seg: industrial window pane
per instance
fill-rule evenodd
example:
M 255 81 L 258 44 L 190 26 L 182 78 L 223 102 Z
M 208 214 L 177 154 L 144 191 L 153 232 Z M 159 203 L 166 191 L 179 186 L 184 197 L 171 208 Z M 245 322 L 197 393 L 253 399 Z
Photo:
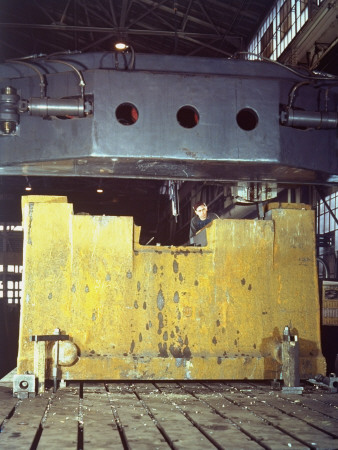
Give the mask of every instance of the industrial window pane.
M 335 226 L 335 222 L 336 223 L 334 218 L 331 214 L 330 216 L 330 229 L 333 230 Z
M 329 233 L 333 240 L 333 247 L 330 251 L 337 251 L 338 245 L 338 225 L 336 221 L 338 208 L 338 191 L 326 197 L 325 200 L 332 212 L 331 213 L 325 203 L 321 199 L 317 204 L 317 234 L 324 234 Z M 319 249 L 319 254 L 323 254 L 323 249 Z
M 329 200 L 329 205 L 331 209 L 334 209 L 336 205 L 335 203 L 335 199 L 334 195 L 331 195 L 330 202 Z
M 301 15 L 301 27 L 307 22 L 308 18 L 308 8 L 306 8 L 306 9 Z
M 280 17 L 281 38 L 282 40 L 292 26 L 291 5 L 291 0 L 286 0 L 283 4 L 279 11 Z
M 324 215 L 324 233 L 328 233 L 330 229 L 329 226 L 329 215 L 327 211 Z
M 22 232 L 23 231 L 23 227 L 20 225 L 13 225 L 15 226 L 11 226 L 11 230 L 14 231 L 18 231 Z
M 273 24 L 271 23 L 262 37 L 261 42 L 262 52 L 263 56 L 267 57 L 267 58 L 271 56 L 273 52 L 274 47 L 273 46 Z
M 308 0 L 300 0 L 300 12 L 302 13 L 304 11 L 308 4 Z
M 256 35 L 249 44 L 248 51 L 257 54 L 263 54 L 263 56 L 277 60 L 308 19 L 308 0 L 278 0 L 262 24 Z M 255 59 L 255 55 L 249 55 L 247 59 Z M 269 28 L 273 24 L 272 30 Z

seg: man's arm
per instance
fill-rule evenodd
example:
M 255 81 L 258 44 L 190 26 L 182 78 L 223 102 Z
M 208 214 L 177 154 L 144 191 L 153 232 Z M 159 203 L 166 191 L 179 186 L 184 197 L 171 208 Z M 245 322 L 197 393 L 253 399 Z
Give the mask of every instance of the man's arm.
M 196 228 L 195 221 L 195 217 L 191 220 L 190 225 L 189 237 L 191 238 L 195 235 L 197 230 Z

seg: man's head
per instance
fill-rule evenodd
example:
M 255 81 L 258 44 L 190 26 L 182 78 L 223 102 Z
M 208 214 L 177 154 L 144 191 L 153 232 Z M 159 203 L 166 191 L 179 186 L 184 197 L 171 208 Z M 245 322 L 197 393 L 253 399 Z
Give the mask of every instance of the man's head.
M 201 201 L 200 201 L 196 203 L 193 208 L 196 214 L 201 220 L 205 220 L 207 217 L 207 211 L 208 211 L 207 207 L 205 203 Z

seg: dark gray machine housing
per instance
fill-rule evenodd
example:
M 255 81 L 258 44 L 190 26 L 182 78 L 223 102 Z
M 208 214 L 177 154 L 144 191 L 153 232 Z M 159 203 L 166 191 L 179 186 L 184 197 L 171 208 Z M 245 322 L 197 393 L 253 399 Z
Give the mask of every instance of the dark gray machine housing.
M 12 61 L 0 65 L 0 175 L 30 175 L 119 177 L 156 179 L 238 181 L 257 181 L 287 183 L 335 184 L 338 180 L 337 111 L 338 86 L 336 78 L 322 74 L 315 76 L 291 70 L 271 62 L 170 56 L 139 55 L 130 63 L 125 55 L 110 53 L 88 53 Z

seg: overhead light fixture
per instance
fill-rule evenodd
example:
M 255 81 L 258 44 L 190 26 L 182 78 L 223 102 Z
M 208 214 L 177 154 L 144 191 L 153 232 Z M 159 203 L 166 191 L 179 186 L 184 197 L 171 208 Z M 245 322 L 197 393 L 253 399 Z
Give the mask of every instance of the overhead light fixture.
M 128 46 L 124 40 L 120 39 L 114 44 L 115 49 L 119 51 L 124 51 L 128 49 Z
M 115 50 L 122 52 L 128 49 L 129 45 L 128 47 L 127 40 L 128 42 L 127 36 L 127 32 L 124 30 L 122 30 L 120 29 L 117 34 L 115 39 L 114 46 Z
M 135 63 L 135 53 L 133 47 L 127 43 L 128 41 L 127 33 L 118 33 L 117 37 L 114 43 L 115 57 L 115 68 L 118 69 L 120 65 L 120 59 L 124 59 L 123 60 L 124 69 L 134 69 Z
M 102 186 L 102 180 L 100 180 L 99 184 L 96 190 L 96 191 L 98 194 L 102 194 L 104 192 Z
M 28 177 L 26 177 L 26 184 L 25 191 L 31 191 L 32 189 L 31 185 L 29 181 Z

